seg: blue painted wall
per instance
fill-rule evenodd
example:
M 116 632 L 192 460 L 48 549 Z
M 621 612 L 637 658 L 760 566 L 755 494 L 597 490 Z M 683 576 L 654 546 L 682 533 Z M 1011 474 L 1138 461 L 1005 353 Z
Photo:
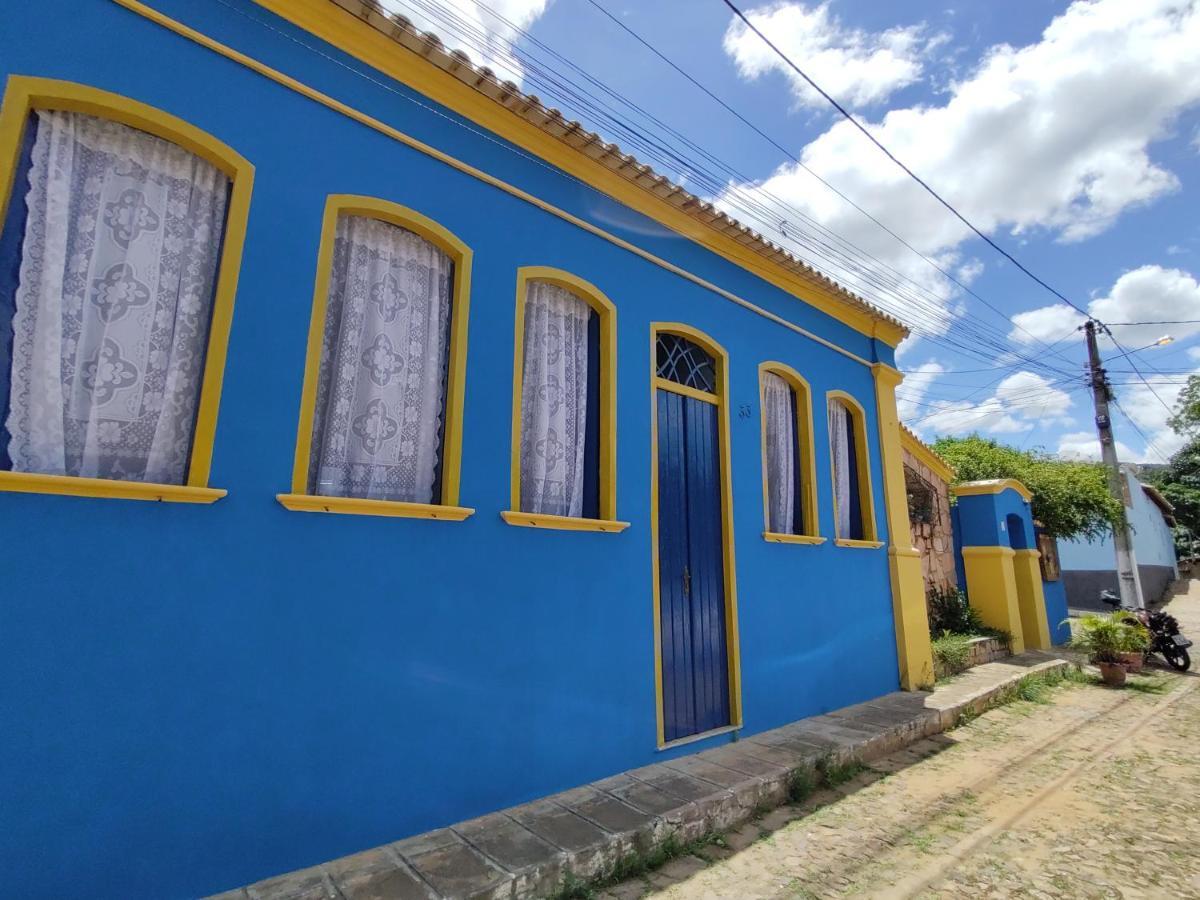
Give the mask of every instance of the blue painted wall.
M 0 6 L 0 65 L 8 72 L 66 79 L 121 93 L 186 119 L 234 147 L 258 166 L 210 480 L 230 495 L 211 507 L 12 494 L 0 495 L 5 560 L 0 663 L 0 854 L 12 897 L 181 897 L 215 891 L 355 851 L 663 758 L 656 750 L 651 603 L 649 322 L 682 320 L 709 333 L 729 351 L 735 532 L 745 727 L 751 733 L 894 690 L 898 677 L 886 550 L 766 544 L 763 531 L 757 365 L 768 358 L 790 363 L 810 380 L 817 399 L 833 388 L 848 390 L 875 416 L 870 370 L 537 209 L 423 156 L 104 0 Z M 479 511 L 463 524 L 285 512 L 273 495 L 288 490 L 322 208 L 329 193 L 373 194 L 414 208 L 444 224 L 474 249 L 462 468 L 462 503 Z M 497 516 L 508 505 L 514 280 L 518 265 L 561 266 L 598 285 L 618 304 L 618 515 L 633 525 L 620 535 L 514 529 Z M 465 129 L 398 85 L 361 78 L 363 67 L 299 34 L 245 0 L 224 4 L 155 0 L 154 7 L 869 358 L 891 362 L 891 352 L 579 183 Z M 826 416 L 815 414 L 821 532 L 833 535 Z M 879 531 L 887 539 L 876 429 L 868 431 Z
M 1161 566 L 1177 569 L 1176 556 L 1173 535 L 1159 508 L 1143 490 L 1135 472 L 1126 468 L 1123 472 L 1132 505 L 1127 511 L 1133 530 L 1134 553 L 1139 566 Z M 1058 542 L 1063 570 L 1107 571 L 1116 569 L 1115 550 L 1111 534 L 1092 542 L 1082 539 Z

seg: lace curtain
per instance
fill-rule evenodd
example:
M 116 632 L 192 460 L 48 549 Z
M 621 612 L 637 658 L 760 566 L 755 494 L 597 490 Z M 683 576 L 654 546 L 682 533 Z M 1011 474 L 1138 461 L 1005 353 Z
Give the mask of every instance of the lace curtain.
M 453 263 L 445 253 L 413 232 L 369 217 L 342 216 L 337 224 L 315 411 L 309 479 L 311 491 L 320 495 L 432 503 L 439 467 L 448 349 Z
M 114 122 L 69 112 L 38 111 L 26 203 L 28 211 L 15 304 L 10 413 L 5 425 L 11 436 L 9 450 L 14 471 L 179 484 L 185 481 L 205 359 L 213 293 L 229 188 L 228 178 L 210 164 L 174 144 Z
M 530 282 L 525 297 L 521 413 L 521 511 L 577 517 L 582 515 L 585 487 L 584 461 L 588 386 L 588 324 L 592 311 L 586 302 L 561 287 L 541 282 Z
M 796 419 L 792 388 L 784 379 L 773 373 L 764 374 L 764 413 L 766 424 L 767 495 L 769 531 L 786 534 L 796 533 L 795 521 L 796 517 Z
M 850 413 L 844 403 L 835 399 L 829 403 L 829 425 L 832 455 L 836 536 L 844 539 L 852 537 L 853 499 L 851 481 L 851 467 L 850 454 L 854 451 L 849 439 Z

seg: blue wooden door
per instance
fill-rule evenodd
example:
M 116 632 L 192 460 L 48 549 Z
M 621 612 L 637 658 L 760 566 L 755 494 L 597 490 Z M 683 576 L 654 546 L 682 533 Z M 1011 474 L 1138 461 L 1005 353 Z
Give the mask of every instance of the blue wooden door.
M 661 656 L 662 662 L 664 740 L 670 741 L 729 725 L 730 714 L 722 533 L 720 461 L 716 405 L 660 388 L 657 394 L 658 461 L 658 504 Z

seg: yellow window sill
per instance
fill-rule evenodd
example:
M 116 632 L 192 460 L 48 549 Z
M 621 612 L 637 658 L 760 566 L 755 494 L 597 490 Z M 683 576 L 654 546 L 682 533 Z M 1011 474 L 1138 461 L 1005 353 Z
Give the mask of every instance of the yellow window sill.
M 508 510 L 500 513 L 503 520 L 510 525 L 562 530 L 603 532 L 610 533 L 618 533 L 628 528 L 630 523 L 621 521 L 585 518 L 544 514 L 527 513 Z
M 0 475 L 0 491 L 65 495 L 98 498 L 210 504 L 224 497 L 227 492 L 221 489 L 180 485 L 174 485 L 35 473 L 3 471 Z
M 724 734 L 734 733 L 740 730 L 743 726 L 739 723 L 720 727 L 696 734 L 680 738 L 667 742 L 658 744 L 658 752 L 697 742 Z
M 839 539 L 834 540 L 835 545 L 841 547 L 868 549 L 877 549 L 883 547 L 884 543 L 880 541 L 857 540 L 851 539 Z
M 333 497 L 285 493 L 276 495 L 279 503 L 289 510 L 295 511 L 410 518 L 423 518 L 458 522 L 465 520 L 476 511 L 471 508 L 453 506 L 357 498 Z
M 808 545 L 819 545 L 825 543 L 826 537 L 771 532 L 766 530 L 761 536 L 768 542 Z

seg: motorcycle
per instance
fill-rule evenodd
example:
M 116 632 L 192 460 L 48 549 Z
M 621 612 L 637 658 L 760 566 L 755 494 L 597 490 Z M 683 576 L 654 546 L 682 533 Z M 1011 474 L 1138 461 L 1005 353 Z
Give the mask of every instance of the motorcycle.
M 1145 653 L 1145 657 L 1148 662 L 1153 653 L 1159 653 L 1171 668 L 1181 672 L 1189 671 L 1191 660 L 1187 649 L 1194 643 L 1181 634 L 1176 618 L 1162 610 L 1153 612 L 1121 606 L 1120 597 L 1108 589 L 1100 593 L 1100 600 L 1104 603 L 1132 614 L 1150 632 L 1150 644 Z

